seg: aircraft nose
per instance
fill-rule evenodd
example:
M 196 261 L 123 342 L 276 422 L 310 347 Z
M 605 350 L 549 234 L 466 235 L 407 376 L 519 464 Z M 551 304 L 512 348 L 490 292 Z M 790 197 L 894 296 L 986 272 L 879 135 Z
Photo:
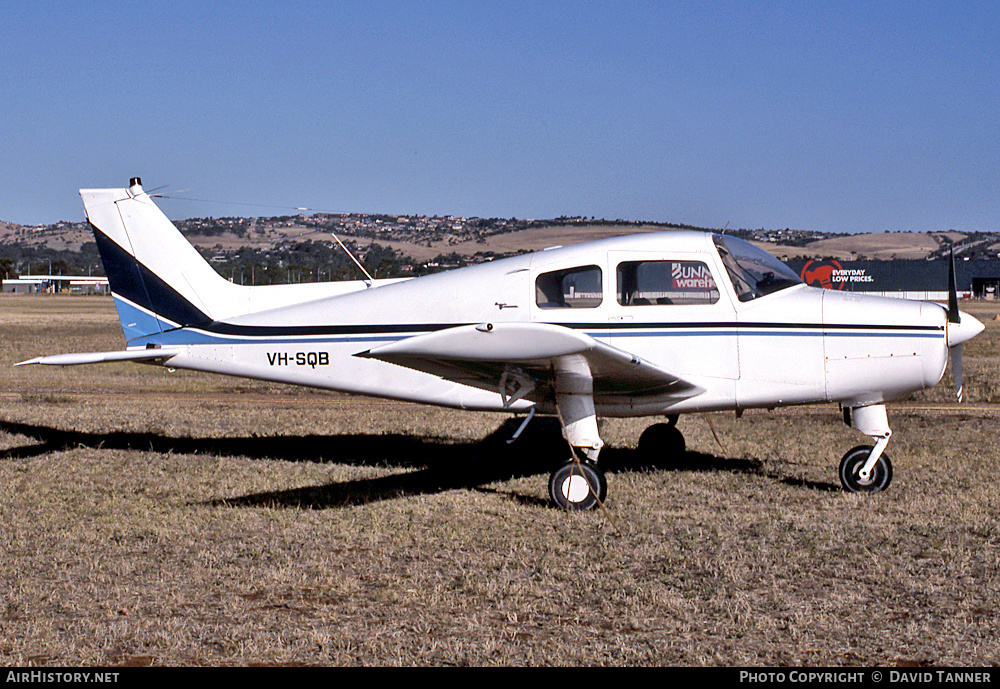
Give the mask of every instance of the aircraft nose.
M 948 322 L 947 326 L 947 342 L 949 347 L 953 347 L 971 339 L 983 331 L 985 327 L 984 324 L 974 317 L 964 312 L 959 311 L 960 321 L 957 323 Z

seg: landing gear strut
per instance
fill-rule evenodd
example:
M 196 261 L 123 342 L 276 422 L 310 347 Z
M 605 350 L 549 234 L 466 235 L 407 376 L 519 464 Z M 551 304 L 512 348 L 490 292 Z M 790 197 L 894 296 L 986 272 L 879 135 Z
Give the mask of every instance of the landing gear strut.
M 593 378 L 586 359 L 578 355 L 569 355 L 556 360 L 554 368 L 555 376 L 555 400 L 564 438 L 573 449 L 573 454 L 584 458 L 578 461 L 572 460 L 562 465 L 551 474 L 548 493 L 557 506 L 564 509 L 584 510 L 593 508 L 604 501 L 607 493 L 607 483 L 603 472 L 595 465 L 604 443 L 600 437 L 593 398 Z

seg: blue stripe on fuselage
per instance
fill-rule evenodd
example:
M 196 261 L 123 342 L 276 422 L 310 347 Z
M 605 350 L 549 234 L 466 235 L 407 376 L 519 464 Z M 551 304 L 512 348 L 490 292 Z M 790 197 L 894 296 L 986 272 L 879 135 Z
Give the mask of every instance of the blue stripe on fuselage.
M 175 327 L 159 322 L 164 325 L 162 334 L 147 337 L 149 342 L 163 345 L 234 344 L 350 343 L 392 342 L 469 323 L 326 326 L 241 326 L 215 323 L 205 326 Z M 840 324 L 826 327 L 820 324 L 797 326 L 786 324 L 754 324 L 745 328 L 734 323 L 707 324 L 699 323 L 686 326 L 682 324 L 654 324 L 633 324 L 626 328 L 616 324 L 613 328 L 595 324 L 552 324 L 583 331 L 593 338 L 606 338 L 722 336 L 785 337 L 944 338 L 944 329 L 936 326 L 867 326 Z M 145 340 L 139 339 L 130 344 L 143 344 Z

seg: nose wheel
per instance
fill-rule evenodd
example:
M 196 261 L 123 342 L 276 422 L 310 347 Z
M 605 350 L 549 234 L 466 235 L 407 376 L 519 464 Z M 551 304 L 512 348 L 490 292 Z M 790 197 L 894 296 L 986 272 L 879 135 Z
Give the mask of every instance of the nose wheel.
M 878 493 L 887 489 L 892 479 L 892 465 L 884 451 L 892 434 L 888 421 L 884 403 L 860 407 L 845 407 L 844 421 L 864 434 L 876 440 L 875 446 L 857 446 L 844 455 L 839 465 L 839 476 L 844 490 L 857 493 Z
M 605 500 L 607 492 L 607 482 L 603 471 L 590 461 L 583 460 L 579 462 L 570 461 L 562 465 L 551 474 L 549 482 L 549 493 L 552 500 L 560 509 L 575 510 L 587 510 L 592 509 Z
M 842 458 L 839 469 L 840 480 L 845 490 L 857 493 L 877 493 L 887 489 L 892 479 L 892 466 L 887 454 L 881 454 L 874 465 L 866 475 L 864 469 L 874 448 L 870 446 L 858 446 L 851 450 Z

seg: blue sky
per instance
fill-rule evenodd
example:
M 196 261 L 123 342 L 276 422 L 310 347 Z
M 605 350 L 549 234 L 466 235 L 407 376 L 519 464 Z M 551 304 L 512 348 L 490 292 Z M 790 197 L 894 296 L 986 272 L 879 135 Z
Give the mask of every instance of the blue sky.
M 319 210 L 535 218 L 575 215 L 687 223 L 708 227 L 788 227 L 823 231 L 1000 230 L 1000 2 L 274 2 L 2 2 L 4 20 L 0 26 L 0 219 L 28 224 L 83 219 L 78 187 L 124 186 L 136 174 L 168 195 L 255 204 L 261 207 L 164 199 L 160 204 L 170 217 L 281 214 L 281 207 L 307 206 Z

